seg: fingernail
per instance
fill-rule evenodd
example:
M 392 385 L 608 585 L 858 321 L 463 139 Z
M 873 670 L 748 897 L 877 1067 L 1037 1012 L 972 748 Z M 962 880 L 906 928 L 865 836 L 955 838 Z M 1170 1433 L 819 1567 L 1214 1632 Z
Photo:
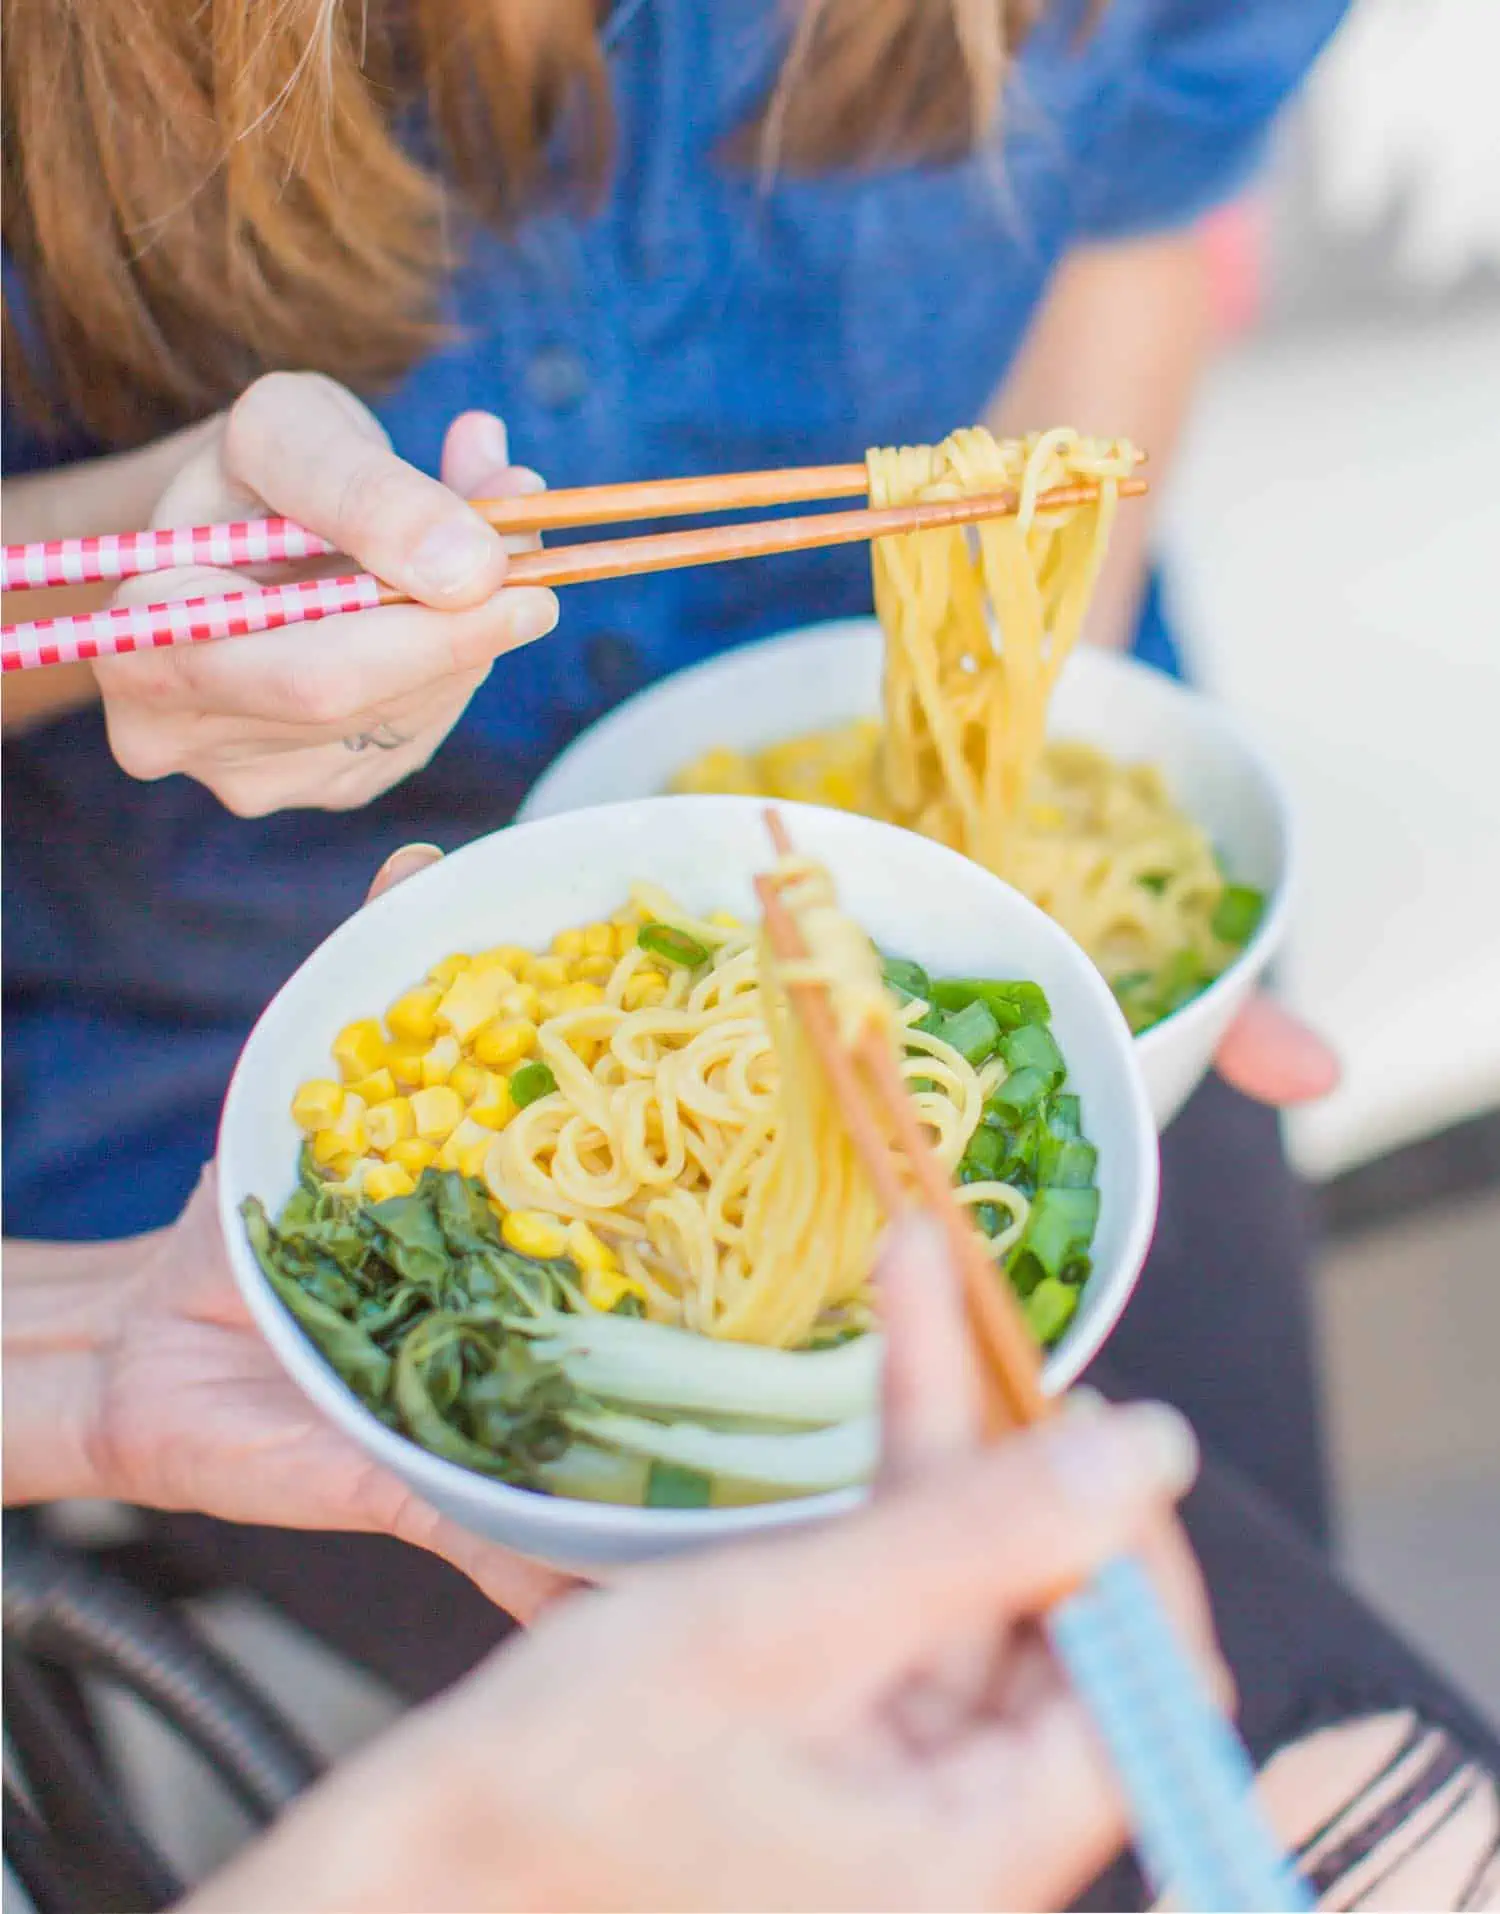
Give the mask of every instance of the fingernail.
M 517 466 L 510 469 L 511 486 L 518 495 L 531 495 L 543 492 L 547 489 L 547 483 L 541 474 L 530 468 Z
M 1049 1426 L 1042 1435 L 1050 1468 L 1063 1491 L 1082 1504 L 1098 1507 L 1134 1501 L 1146 1493 L 1179 1497 L 1189 1488 L 1198 1471 L 1198 1444 L 1188 1421 L 1167 1404 L 1141 1403 L 1114 1410 L 1065 1415 Z
M 388 887 L 442 859 L 444 854 L 441 847 L 431 843 L 419 842 L 401 846 L 387 858 L 378 871 L 372 885 L 372 889 L 382 886 Z
M 493 565 L 500 545 L 496 534 L 476 517 L 446 520 L 430 529 L 411 557 L 412 584 L 421 592 L 440 598 L 460 594 Z
M 877 1266 L 894 1257 L 923 1262 L 946 1262 L 948 1255 L 947 1238 L 941 1227 L 926 1212 L 913 1210 L 895 1219 L 884 1232 L 877 1249 Z
M 505 422 L 495 414 L 480 414 L 473 435 L 483 460 L 498 467 L 508 466 L 510 457 L 508 431 Z
M 513 644 L 517 646 L 525 645 L 543 637 L 555 627 L 559 619 L 560 609 L 556 595 L 547 588 L 522 588 L 511 589 L 503 595 L 507 622 Z

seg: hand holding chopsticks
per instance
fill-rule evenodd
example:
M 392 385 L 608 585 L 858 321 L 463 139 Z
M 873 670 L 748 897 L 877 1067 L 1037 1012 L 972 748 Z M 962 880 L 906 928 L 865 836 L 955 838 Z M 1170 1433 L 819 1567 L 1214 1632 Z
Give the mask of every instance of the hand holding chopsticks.
M 173 602 L 129 606 L 5 627 L 0 669 L 10 671 L 211 639 L 238 637 L 334 615 L 411 602 L 409 596 L 366 572 Z M 507 583 L 552 587 L 827 546 L 972 522 L 1016 511 L 1015 493 L 883 509 L 859 509 L 587 543 L 522 553 L 510 561 Z M 0 585 L 13 590 L 125 579 L 192 564 L 238 570 L 331 555 L 328 541 L 285 518 L 4 547 Z M 494 529 L 510 535 L 701 511 L 723 511 L 851 495 L 865 490 L 864 466 L 851 465 L 655 481 L 475 504 Z M 1088 485 L 1073 485 L 1041 494 L 1039 509 L 1077 504 L 1092 494 Z M 1130 496 L 1146 490 L 1144 480 L 1129 479 L 1120 488 Z
M 1311 1903 L 1259 1815 L 1248 1758 L 1229 1724 L 1215 1709 L 1139 1564 L 1123 1557 L 1105 1566 L 1084 1589 L 1060 1591 L 1047 1619 L 1050 1641 L 1104 1741 L 1127 1798 L 1140 1857 L 1157 1890 L 1171 1892 L 1179 1905 L 1198 1910 L 1294 1910 Z M 790 982 L 789 995 L 883 1209 L 894 1217 L 910 1205 L 888 1138 L 892 1139 L 922 1205 L 943 1229 L 959 1276 L 988 1394 L 990 1429 L 1035 1424 L 1052 1412 L 1041 1386 L 1041 1356 L 1009 1285 L 985 1254 L 928 1142 L 890 1051 L 872 1026 L 844 1047 L 824 985 Z M 771 949 L 782 962 L 803 963 L 810 954 L 774 877 L 756 883 Z M 780 818 L 770 811 L 766 820 L 777 853 L 785 859 L 793 850 Z

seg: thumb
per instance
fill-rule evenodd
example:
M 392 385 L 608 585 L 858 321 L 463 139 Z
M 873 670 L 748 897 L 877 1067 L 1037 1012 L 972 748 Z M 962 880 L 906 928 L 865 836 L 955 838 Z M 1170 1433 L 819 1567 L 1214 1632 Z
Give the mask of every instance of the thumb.
M 363 901 L 368 904 L 406 880 L 441 860 L 444 854 L 438 846 L 425 843 L 415 843 L 399 848 L 389 856 L 377 872 Z
M 1264 994 L 1253 996 L 1228 1030 L 1215 1058 L 1215 1067 L 1233 1088 L 1258 1101 L 1280 1107 L 1316 1100 L 1332 1092 L 1341 1080 L 1337 1056 L 1318 1034 Z

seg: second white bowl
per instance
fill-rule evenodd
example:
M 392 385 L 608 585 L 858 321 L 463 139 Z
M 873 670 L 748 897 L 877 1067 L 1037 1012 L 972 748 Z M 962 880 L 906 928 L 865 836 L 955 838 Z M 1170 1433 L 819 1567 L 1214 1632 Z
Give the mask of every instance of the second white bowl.
M 1285 931 L 1291 876 L 1291 827 L 1283 792 L 1266 763 L 1224 712 L 1204 697 L 1128 657 L 1082 647 L 1067 664 L 1054 698 L 1049 727 L 1055 736 L 1082 740 L 1125 760 L 1146 760 L 1160 767 L 1175 798 L 1207 831 L 1235 880 L 1263 889 L 1268 903 L 1256 933 L 1231 965 L 1199 996 L 1135 1041 L 1157 1127 L 1165 1128 L 1207 1072 L 1219 1041 L 1270 961 Z M 684 765 L 714 745 L 752 752 L 790 737 L 878 714 L 883 640 L 874 618 L 820 624 L 733 650 L 648 687 L 583 733 L 534 786 L 519 815 L 523 821 L 661 792 Z

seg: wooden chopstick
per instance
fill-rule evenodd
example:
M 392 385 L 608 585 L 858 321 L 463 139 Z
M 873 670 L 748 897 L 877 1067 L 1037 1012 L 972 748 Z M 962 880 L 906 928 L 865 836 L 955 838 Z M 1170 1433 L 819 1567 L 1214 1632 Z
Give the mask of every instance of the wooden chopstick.
M 683 477 L 564 489 L 516 498 L 472 501 L 474 508 L 498 530 L 507 533 L 526 533 L 697 513 L 727 512 L 840 497 L 868 495 L 868 472 L 863 462 L 819 467 L 794 467 L 737 473 Z
M 946 1175 L 930 1147 L 894 1059 L 875 1031 L 868 1031 L 849 1052 L 841 1042 L 824 989 L 814 984 L 789 985 L 789 993 L 828 1080 L 851 1138 L 889 1219 L 910 1206 L 887 1145 L 864 1093 L 868 1090 L 906 1159 L 925 1205 L 945 1231 L 961 1280 L 970 1321 L 980 1349 L 991 1429 L 1036 1423 L 1053 1412 L 1055 1406 L 1041 1388 L 1041 1356 L 1009 1285 L 998 1277 L 973 1224 L 956 1201 Z M 796 960 L 807 955 L 800 933 L 773 877 L 762 876 L 755 881 L 772 948 L 783 959 Z M 767 810 L 766 820 L 772 843 L 781 857 L 792 855 L 792 843 L 778 812 Z
M 176 602 L 128 606 L 4 627 L 0 671 L 68 663 L 142 649 L 246 635 L 354 611 L 412 602 L 404 593 L 367 573 L 333 579 L 318 578 L 241 593 Z M 509 561 L 508 583 L 559 586 L 801 550 L 960 525 L 1015 512 L 1018 496 L 1007 493 L 889 508 L 825 513 L 587 543 L 517 554 Z M 1097 485 L 1079 483 L 1039 494 L 1036 505 L 1043 510 L 1086 501 L 1097 494 Z M 1145 480 L 1125 479 L 1118 486 L 1124 496 L 1146 491 Z

